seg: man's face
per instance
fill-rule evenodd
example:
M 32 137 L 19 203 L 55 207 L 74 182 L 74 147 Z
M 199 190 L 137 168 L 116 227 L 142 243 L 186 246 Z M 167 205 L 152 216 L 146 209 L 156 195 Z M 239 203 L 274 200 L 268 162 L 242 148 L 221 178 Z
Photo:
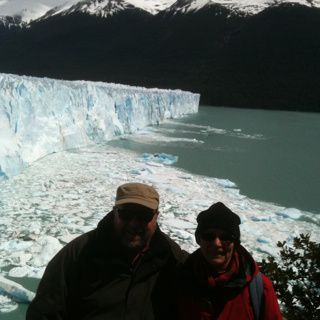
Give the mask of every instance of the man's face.
M 199 243 L 201 251 L 204 257 L 209 264 L 212 265 L 217 272 L 224 272 L 227 268 L 232 257 L 234 250 L 234 245 L 235 247 L 234 241 L 231 237 L 222 230 L 218 229 L 208 229 L 200 235 Z
M 146 247 L 150 241 L 156 229 L 157 223 L 158 211 L 150 209 L 144 206 L 137 204 L 122 204 L 124 205 L 114 206 L 114 225 L 115 229 L 121 240 L 124 246 L 132 249 L 136 249 L 140 250 Z

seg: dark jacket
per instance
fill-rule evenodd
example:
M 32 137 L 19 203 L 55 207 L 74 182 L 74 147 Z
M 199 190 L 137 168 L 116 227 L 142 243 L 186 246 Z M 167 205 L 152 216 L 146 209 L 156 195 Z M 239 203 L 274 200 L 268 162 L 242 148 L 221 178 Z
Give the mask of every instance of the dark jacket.
M 181 290 L 179 300 L 179 315 L 178 319 L 185 320 L 254 320 L 254 314 L 250 300 L 249 285 L 253 278 L 260 270 L 252 257 L 241 245 L 237 249 L 237 262 L 234 269 L 228 276 L 223 275 L 214 275 L 199 249 L 189 256 L 181 272 Z M 271 282 L 266 276 L 262 275 L 263 285 L 263 302 L 260 314 L 260 320 L 277 320 L 282 319 L 276 295 Z
M 113 215 L 111 211 L 98 225 L 96 229 L 77 238 L 64 247 L 49 263 L 40 282 L 35 299 L 31 303 L 27 311 L 27 320 L 93 320 L 106 319 L 111 320 L 176 319 L 174 303 L 176 268 L 177 264 L 183 261 L 186 255 L 184 251 L 158 228 L 154 234 L 148 249 L 140 258 L 138 262 L 134 267 L 115 237 L 113 229 Z

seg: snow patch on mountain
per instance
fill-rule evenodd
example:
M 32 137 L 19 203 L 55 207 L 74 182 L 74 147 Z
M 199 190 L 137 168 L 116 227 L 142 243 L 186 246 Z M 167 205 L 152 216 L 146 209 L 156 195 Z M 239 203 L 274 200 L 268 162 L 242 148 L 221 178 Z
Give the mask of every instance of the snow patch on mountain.
M 156 14 L 164 10 L 173 5 L 176 1 L 177 0 L 147 0 L 149 1 L 143 0 L 126 0 L 132 4 L 136 7 L 146 11 L 152 14 Z
M 128 2 L 123 0 L 88 0 L 86 1 L 82 1 L 72 6 L 67 10 L 62 13 L 65 14 L 69 14 L 75 12 L 81 12 L 99 16 L 104 17 L 111 16 L 121 11 L 136 8 Z

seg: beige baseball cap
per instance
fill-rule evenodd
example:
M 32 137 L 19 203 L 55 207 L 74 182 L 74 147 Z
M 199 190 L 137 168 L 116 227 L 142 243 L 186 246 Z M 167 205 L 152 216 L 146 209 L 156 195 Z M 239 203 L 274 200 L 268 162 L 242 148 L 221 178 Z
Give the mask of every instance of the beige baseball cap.
M 127 183 L 118 187 L 116 197 L 115 205 L 119 205 L 123 204 L 134 203 L 142 205 L 151 209 L 157 209 L 159 206 L 159 195 L 157 191 L 151 186 L 141 183 Z

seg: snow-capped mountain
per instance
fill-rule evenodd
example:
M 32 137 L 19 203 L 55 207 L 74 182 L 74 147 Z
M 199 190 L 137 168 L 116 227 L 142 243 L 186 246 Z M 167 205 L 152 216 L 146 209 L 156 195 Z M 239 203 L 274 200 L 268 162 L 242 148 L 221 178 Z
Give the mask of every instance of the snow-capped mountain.
M 14 17 L 19 20 L 25 23 L 35 20 L 44 15 L 53 8 L 57 6 L 63 8 L 65 10 L 73 4 L 79 2 L 79 0 L 4 0 L 0 1 L 0 15 L 3 21 L 5 20 L 9 21 L 9 17 Z
M 65 15 L 75 13 L 79 13 L 79 12 L 97 16 L 104 17 L 111 16 L 121 11 L 126 10 L 134 9 L 135 7 L 130 3 L 124 0 L 85 0 L 77 3 L 71 6 L 66 8 L 65 6 L 60 7 L 56 7 L 49 11 L 43 16 L 39 19 L 45 19 L 51 16 L 59 14 Z
M 213 5 L 220 5 L 229 9 L 233 11 L 248 14 L 256 14 L 271 6 L 279 5 L 285 3 L 294 3 L 312 7 L 320 7 L 320 0 L 178 0 L 166 11 L 170 11 L 184 13 L 188 13 L 197 11 L 205 7 L 209 7 Z
M 0 14 L 2 21 L 9 21 L 8 17 L 15 17 L 26 23 L 39 19 L 43 19 L 53 15 L 62 14 L 68 14 L 74 12 L 81 12 L 106 17 L 122 10 L 136 8 L 146 11 L 152 14 L 156 14 L 171 6 L 176 0 L 129 0 L 125 1 L 119 0 L 51 0 L 12 0 L 2 1 L 0 0 Z
M 58 15 L 56 14 L 66 15 L 74 13 L 84 13 L 97 16 L 104 17 L 108 17 L 125 10 L 130 10 L 137 9 L 142 10 L 154 15 L 170 7 L 176 0 L 112 0 L 82 0 L 70 6 L 69 4 L 67 5 L 58 6 L 50 10 L 44 15 L 39 18 L 39 20 L 45 19 L 51 16 Z
M 135 6 L 144 10 L 147 11 L 152 14 L 156 14 L 166 9 L 176 2 L 176 0 L 128 0 L 128 2 L 129 2 Z
M 209 7 L 213 5 L 220 5 L 235 12 L 249 15 L 256 14 L 271 6 L 278 5 L 285 3 L 292 3 L 299 4 L 311 7 L 320 7 L 320 0 L 176 0 L 84 0 L 81 1 L 77 0 L 12 0 L 0 1 L 0 16 L 2 16 L 2 23 L 9 20 L 5 16 L 15 17 L 23 22 L 28 23 L 31 21 L 39 19 L 45 19 L 53 15 L 61 14 L 63 15 L 77 12 L 81 12 L 102 17 L 110 16 L 120 11 L 137 8 L 145 11 L 154 15 L 163 11 L 177 13 L 188 13 L 195 12 L 205 7 Z

